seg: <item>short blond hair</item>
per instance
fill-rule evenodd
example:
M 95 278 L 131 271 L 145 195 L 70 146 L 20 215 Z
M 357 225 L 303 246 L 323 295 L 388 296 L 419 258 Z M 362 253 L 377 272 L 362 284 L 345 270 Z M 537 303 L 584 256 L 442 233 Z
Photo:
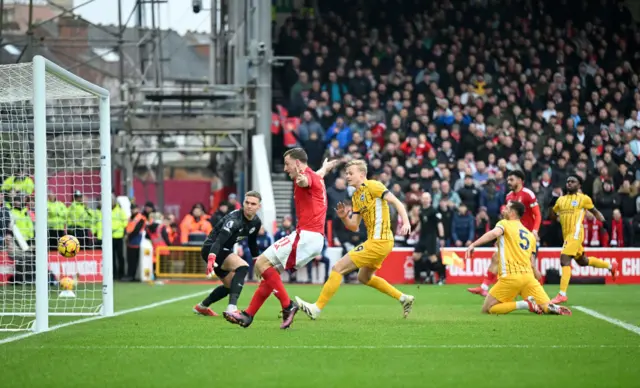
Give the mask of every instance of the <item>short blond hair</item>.
M 368 171 L 368 168 L 366 162 L 362 160 L 356 160 L 358 159 L 347 162 L 345 168 L 353 167 L 351 166 L 356 166 L 360 171 L 366 175 Z

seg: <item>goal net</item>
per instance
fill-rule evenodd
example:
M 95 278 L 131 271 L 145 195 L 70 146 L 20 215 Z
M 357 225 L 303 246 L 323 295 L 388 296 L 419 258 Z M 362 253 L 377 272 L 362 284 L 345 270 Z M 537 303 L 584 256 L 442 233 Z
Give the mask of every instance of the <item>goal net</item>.
M 89 83 L 38 55 L 31 63 L 0 66 L 0 176 L 1 188 L 0 211 L 0 331 L 34 330 L 45 331 L 52 325 L 63 323 L 70 317 L 113 313 L 111 257 L 111 195 L 109 95 L 107 91 Z M 58 240 L 65 235 L 73 235 L 81 247 L 75 256 L 65 257 L 58 250 Z M 73 241 L 66 247 L 73 253 Z

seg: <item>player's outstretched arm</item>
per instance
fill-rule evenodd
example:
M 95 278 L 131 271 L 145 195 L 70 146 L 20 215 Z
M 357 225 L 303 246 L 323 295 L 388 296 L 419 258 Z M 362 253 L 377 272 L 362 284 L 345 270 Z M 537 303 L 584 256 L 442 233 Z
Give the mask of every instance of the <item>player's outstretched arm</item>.
M 356 232 L 359 230 L 359 226 L 361 221 L 361 217 L 360 214 L 352 212 L 350 207 L 346 206 L 343 202 L 339 202 L 335 210 L 337 214 L 342 221 L 346 228 L 351 231 Z
M 473 253 L 474 249 L 479 246 L 482 246 L 490 242 L 495 240 L 504 234 L 504 230 L 500 226 L 496 226 L 490 231 L 484 234 L 470 245 L 467 249 L 466 254 L 466 258 L 470 258 Z
M 538 234 L 541 226 L 542 218 L 540 208 L 537 202 L 535 202 L 532 206 L 531 204 L 531 209 L 534 219 L 534 223 L 532 232 L 534 235 L 537 241 L 539 241 L 539 234 Z
M 387 191 L 383 196 L 383 199 L 392 204 L 398 213 L 401 217 L 402 221 L 401 233 L 404 235 L 408 235 L 411 231 L 411 226 L 407 211 L 403 203 L 391 192 Z
M 323 178 L 337 166 L 340 162 L 340 160 L 338 159 L 330 161 L 327 159 L 325 159 L 322 166 L 316 173 L 317 174 L 322 178 Z
M 592 214 L 593 214 L 598 221 L 605 222 L 605 218 L 601 212 L 594 206 L 593 208 L 587 210 Z

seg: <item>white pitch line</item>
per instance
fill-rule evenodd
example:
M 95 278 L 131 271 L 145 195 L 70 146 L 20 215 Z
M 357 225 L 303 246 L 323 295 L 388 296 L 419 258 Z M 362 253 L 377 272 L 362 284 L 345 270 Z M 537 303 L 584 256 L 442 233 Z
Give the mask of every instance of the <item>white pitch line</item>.
M 620 327 L 638 335 L 640 335 L 640 327 L 622 321 L 615 318 L 609 317 L 598 312 L 585 307 L 579 306 L 573 306 L 573 308 L 584 313 L 593 317 L 607 322 L 613 325 Z
M 114 317 L 146 310 L 158 307 L 202 295 L 205 291 L 200 292 L 168 299 L 162 301 L 115 312 L 113 316 L 95 316 L 51 326 L 48 331 L 40 333 L 34 332 L 30 332 L 6 338 L 0 340 L 0 345 L 1 345 L 21 340 L 40 334 L 42 334 L 57 330 L 62 328 L 79 324 Z
M 22 347 L 21 349 L 41 350 L 45 349 L 68 350 L 185 350 L 292 350 L 296 349 L 307 350 L 389 350 L 398 349 L 402 350 L 413 349 L 439 349 L 443 350 L 458 349 L 500 349 L 519 348 L 530 349 L 534 348 L 545 349 L 574 349 L 619 348 L 640 349 L 640 345 L 557 345 L 501 344 L 494 345 L 490 344 L 464 345 L 466 344 L 440 345 L 428 345 L 311 345 L 307 346 L 301 345 L 108 345 L 104 346 L 82 345 L 51 345 Z

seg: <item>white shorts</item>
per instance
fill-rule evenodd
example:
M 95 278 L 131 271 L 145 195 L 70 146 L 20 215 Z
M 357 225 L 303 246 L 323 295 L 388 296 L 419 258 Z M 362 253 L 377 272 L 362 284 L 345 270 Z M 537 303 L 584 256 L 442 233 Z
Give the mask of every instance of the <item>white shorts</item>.
M 289 235 L 280 239 L 264 251 L 263 254 L 273 265 L 279 272 L 287 270 L 292 272 L 304 267 L 317 256 L 321 254 L 324 246 L 324 236 L 320 233 L 303 230 L 299 232 L 295 231 Z

